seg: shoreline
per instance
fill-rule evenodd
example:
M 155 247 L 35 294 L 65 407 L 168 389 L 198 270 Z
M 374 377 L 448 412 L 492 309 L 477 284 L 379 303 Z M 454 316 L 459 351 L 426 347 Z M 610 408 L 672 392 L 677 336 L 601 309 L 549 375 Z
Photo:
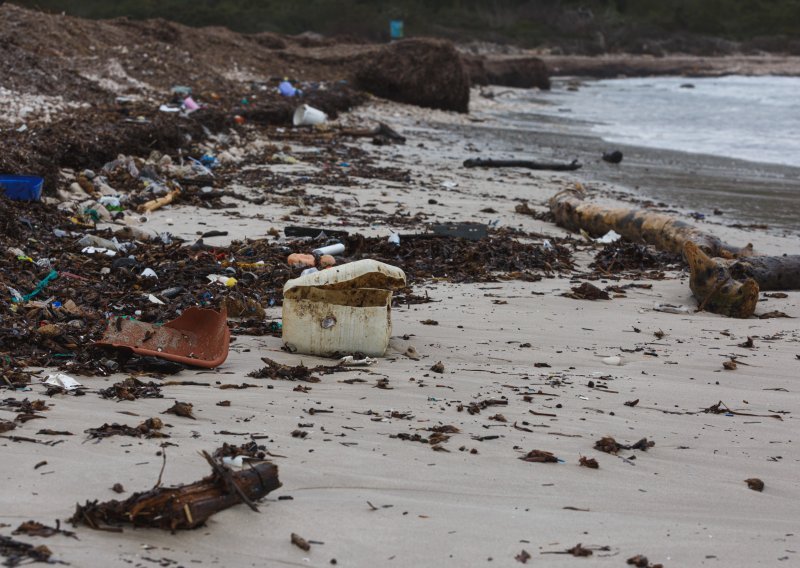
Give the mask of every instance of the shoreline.
M 789 165 L 752 161 L 700 153 L 609 142 L 591 131 L 591 123 L 571 118 L 569 114 L 558 116 L 537 113 L 534 104 L 516 100 L 502 100 L 503 94 L 513 95 L 522 92 L 493 86 L 489 92 L 499 92 L 501 97 L 487 100 L 479 94 L 473 95 L 473 117 L 480 121 L 455 128 L 465 133 L 489 136 L 492 142 L 483 144 L 489 156 L 507 158 L 532 158 L 544 161 L 570 161 L 576 158 L 584 167 L 576 173 L 590 182 L 622 187 L 631 193 L 631 199 L 671 211 L 677 209 L 683 214 L 698 212 L 704 216 L 705 222 L 722 225 L 767 225 L 771 234 L 798 235 L 796 221 L 800 216 L 800 168 Z M 620 149 L 624 156 L 622 164 L 609 164 L 601 160 L 602 152 Z M 522 126 L 514 129 L 509 124 L 515 115 L 521 115 Z M 548 104 L 546 93 L 534 102 Z M 501 124 L 497 124 L 497 116 L 505 116 Z
M 247 190 L 269 198 L 261 205 L 240 203 L 242 218 L 180 204 L 155 211 L 146 226 L 194 237 L 200 215 L 207 229 L 225 228 L 231 232 L 214 243 L 267 235 L 267 230 L 302 220 L 385 237 L 393 226 L 367 208 L 415 219 L 493 221 L 525 230 L 528 239 L 573 237 L 577 270 L 529 282 L 502 279 L 489 283 L 463 284 L 433 280 L 416 282 L 414 292 L 431 296 L 433 303 L 395 307 L 389 352 L 374 367 L 345 374 L 365 382 L 348 384 L 332 374 L 298 392 L 296 381 L 256 381 L 257 388 L 219 391 L 216 383 L 254 383 L 245 373 L 260 367 L 262 355 L 290 365 L 330 364 L 330 360 L 283 352 L 279 337 L 237 335 L 227 362 L 215 371 L 184 371 L 176 378 L 203 381 L 210 386 L 163 386 L 165 398 L 120 402 L 99 399 L 94 392 L 125 377 L 81 378 L 91 391 L 84 397 L 52 396 L 45 427 L 74 432 L 64 443 L 51 447 L 5 442 L 0 474 L 14 490 L 3 492 L 0 521 L 13 527 L 30 517 L 45 523 L 71 515 L 75 501 L 118 498 L 110 488 L 117 481 L 129 492 L 150 488 L 161 467 L 159 441 L 116 438 L 85 444 L 83 430 L 107 422 L 133 423 L 160 413 L 176 400 L 193 402 L 197 421 L 170 416 L 165 485 L 195 481 L 209 471 L 196 452 L 258 436 L 280 469 L 281 488 L 262 501 L 259 515 L 241 505 L 215 515 L 201 530 L 176 533 L 147 529 L 111 534 L 78 528 L 80 542 L 59 536 L 47 541 L 55 557 L 78 566 L 116 566 L 155 560 L 232 566 L 264 564 L 374 566 L 377 560 L 407 566 L 513 565 L 521 549 L 552 566 L 572 566 L 577 560 L 562 552 L 580 542 L 593 550 L 592 565 L 617 567 L 638 553 L 669 566 L 772 563 L 796 550 L 797 445 L 793 441 L 800 404 L 796 386 L 797 327 L 792 319 L 736 320 L 705 313 L 670 314 L 652 310 L 655 303 L 694 306 L 684 270 L 672 268 L 661 278 L 615 276 L 593 281 L 599 286 L 645 283 L 610 301 L 591 302 L 562 297 L 577 280 L 592 276 L 587 266 L 598 249 L 553 224 L 514 213 L 514 205 L 524 199 L 539 207 L 557 190 L 581 180 L 588 171 L 569 173 L 463 169 L 460 161 L 478 141 L 457 137 L 450 127 L 470 125 L 470 117 L 376 101 L 342 117 L 344 124 L 361 125 L 384 119 L 409 138 L 405 146 L 371 146 L 368 141 L 347 141 L 379 166 L 410 170 L 409 182 L 361 178 L 349 186 L 321 186 L 301 179 L 317 171 L 315 144 L 283 137 L 279 142 L 299 163 L 254 162 L 258 167 L 287 175 L 311 195 L 331 198 L 354 214 L 296 213 L 297 201 L 283 201 L 258 183 Z M 721 227 L 718 236 L 735 241 L 751 236 L 757 249 L 775 253 L 797 247 L 798 240 Z M 459 428 L 441 452 L 395 436 L 421 434 L 440 424 Z M 594 450 L 594 442 L 605 435 L 630 444 L 645 436 L 656 444 L 645 452 L 630 450 L 613 455 Z M 789 291 L 786 299 L 764 298 L 758 312 L 778 309 L 800 317 L 800 291 Z M 554 453 L 562 463 L 529 463 L 518 459 L 533 448 Z M 458 409 L 491 398 L 507 400 L 506 405 L 473 413 Z M 702 412 L 720 400 L 751 417 Z M 239 155 L 252 164 L 260 145 L 245 139 Z M 290 544 L 292 531 L 315 543 L 308 553 Z M 755 476 L 767 483 L 763 494 L 749 490 L 743 480 Z M 743 363 L 737 371 L 724 371 L 720 364 L 733 354 Z M 598 470 L 578 466 L 580 456 L 597 458 Z M 49 465 L 33 475 L 20 475 L 45 458 Z M 15 397 L 41 398 L 40 385 Z M 15 434 L 34 434 L 39 425 L 22 425 Z M 754 349 L 735 346 L 755 336 Z M 280 308 L 267 308 L 267 317 L 280 317 Z M 608 201 L 614 193 L 601 191 L 594 196 Z M 413 345 L 420 360 L 403 355 Z M 291 434 L 300 427 L 308 433 L 301 439 Z M 310 407 L 333 412 L 310 415 Z M 441 360 L 444 373 L 430 371 Z M 384 378 L 390 388 L 373 388 Z M 602 362 L 616 356 L 619 366 Z M 762 417 L 784 411 L 780 419 Z

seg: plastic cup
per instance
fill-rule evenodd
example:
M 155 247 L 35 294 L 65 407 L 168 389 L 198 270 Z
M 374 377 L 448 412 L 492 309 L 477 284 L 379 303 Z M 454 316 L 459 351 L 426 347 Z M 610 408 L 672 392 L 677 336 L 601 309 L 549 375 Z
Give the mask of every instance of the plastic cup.
M 324 123 L 328 118 L 325 113 L 306 104 L 302 104 L 296 109 L 293 116 L 293 124 L 296 126 L 311 126 Z

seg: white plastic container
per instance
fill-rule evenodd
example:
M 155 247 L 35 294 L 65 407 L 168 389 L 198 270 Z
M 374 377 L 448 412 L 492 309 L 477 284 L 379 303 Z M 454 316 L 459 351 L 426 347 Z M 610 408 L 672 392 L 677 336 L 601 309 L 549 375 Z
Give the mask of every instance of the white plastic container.
M 293 123 L 296 127 L 301 125 L 310 126 L 324 123 L 328 118 L 326 114 L 322 111 L 305 104 L 298 106 L 293 115 Z
M 330 255 L 334 256 L 342 254 L 345 252 L 345 245 L 341 243 L 330 245 L 323 247 L 315 249 L 312 252 L 313 254 L 322 256 L 323 255 Z
M 326 356 L 359 352 L 369 356 L 382 356 L 387 348 L 391 331 L 391 307 L 392 289 L 405 286 L 406 278 L 402 269 L 372 260 L 361 260 L 310 274 L 289 281 L 284 285 L 283 318 L 283 341 L 291 350 L 301 353 Z

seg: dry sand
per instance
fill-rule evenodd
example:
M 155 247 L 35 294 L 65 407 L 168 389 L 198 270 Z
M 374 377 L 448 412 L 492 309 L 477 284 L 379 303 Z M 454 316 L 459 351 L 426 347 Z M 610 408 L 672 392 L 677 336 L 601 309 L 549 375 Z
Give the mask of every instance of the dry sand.
M 632 289 L 625 298 L 593 302 L 559 296 L 571 286 L 567 278 L 471 285 L 431 283 L 423 288 L 436 302 L 393 310 L 393 339 L 386 357 L 367 370 L 325 376 L 306 393 L 292 391 L 298 383 L 247 379 L 264 355 L 284 363 L 312 365 L 328 361 L 281 351 L 279 338 L 237 336 L 227 363 L 215 371 L 182 372 L 176 379 L 204 381 L 210 386 L 165 386 L 165 398 L 116 403 L 96 397 L 54 397 L 46 420 L 31 421 L 13 433 L 33 436 L 40 427 L 74 432 L 56 447 L 3 441 L 1 522 L 14 526 L 31 518 L 48 524 L 71 515 L 75 502 L 119 497 L 109 489 L 118 481 L 129 492 L 151 488 L 160 471 L 159 441 L 117 437 L 94 443 L 82 431 L 109 422 L 136 424 L 167 409 L 175 399 L 194 403 L 197 421 L 166 415 L 173 446 L 167 446 L 166 485 L 195 481 L 209 470 L 198 453 L 259 434 L 280 468 L 281 489 L 269 495 L 256 514 L 241 505 L 216 515 L 200 530 L 178 533 L 127 529 L 121 535 L 77 529 L 80 538 L 23 539 L 51 547 L 55 558 L 80 566 L 320 566 L 335 563 L 341 566 L 517 566 L 515 556 L 525 549 L 535 566 L 624 566 L 627 558 L 641 553 L 666 566 L 769 566 L 798 563 L 800 502 L 795 418 L 800 410 L 797 381 L 800 351 L 796 319 L 736 320 L 705 313 L 673 314 L 652 311 L 656 302 L 694 307 L 686 274 L 674 272 L 650 289 Z M 563 229 L 513 213 L 518 197 L 540 206 L 559 189 L 578 181 L 593 186 L 591 170 L 565 174 L 461 169 L 471 142 L 432 125 L 482 119 L 480 105 L 470 118 L 376 102 L 344 118 L 352 123 L 383 117 L 409 137 L 408 145 L 371 149 L 389 164 L 413 169 L 409 185 L 366 181 L 361 189 L 316 188 L 340 200 L 375 201 L 383 210 L 434 211 L 441 219 L 491 221 L 557 236 Z M 225 229 L 233 237 L 263 237 L 270 227 L 282 228 L 287 206 L 240 209 L 241 213 L 262 218 L 234 219 L 221 212 L 171 207 L 153 214 L 150 225 L 192 238 L 198 230 Z M 800 252 L 799 239 L 714 227 L 716 233 L 732 242 L 751 242 L 763 253 Z M 427 428 L 445 423 L 461 429 L 435 453 L 430 445 L 389 437 L 401 433 L 429 435 Z M 595 441 L 607 434 L 626 444 L 646 437 L 656 444 L 647 451 L 623 451 L 616 457 L 593 449 Z M 759 303 L 759 313 L 777 309 L 800 317 L 800 291 Z M 555 453 L 560 463 L 528 463 L 517 459 L 534 448 Z M 491 406 L 474 415 L 458 408 L 490 398 L 507 398 L 508 406 Z M 753 416 L 702 413 L 718 401 Z M 579 543 L 594 550 L 591 560 L 558 553 Z M 289 543 L 292 531 L 318 543 L 307 553 Z M 219 383 L 256 383 L 262 388 L 218 390 Z M 763 494 L 750 490 L 743 481 L 756 476 L 766 483 Z M 92 391 L 123 377 L 83 380 Z M 724 371 L 721 363 L 736 354 L 741 364 L 735 371 Z M 305 440 L 290 436 L 300 424 L 313 424 Z M 598 470 L 578 466 L 581 455 L 598 459 Z M 419 361 L 402 355 L 410 344 L 422 355 Z M 372 226 L 367 233 L 388 235 L 389 227 Z M 608 356 L 620 356 L 621 367 L 603 363 Z M 41 387 L 14 396 L 38 398 Z M 442 375 L 429 370 L 439 360 L 445 365 Z M 361 377 L 367 382 L 348 385 L 341 380 Z M 752 350 L 736 346 L 754 336 Z M 392 390 L 374 387 L 384 377 Z M 309 408 L 333 411 L 308 415 Z M 500 412 L 508 422 L 490 419 Z M 409 418 L 391 418 L 393 410 Z

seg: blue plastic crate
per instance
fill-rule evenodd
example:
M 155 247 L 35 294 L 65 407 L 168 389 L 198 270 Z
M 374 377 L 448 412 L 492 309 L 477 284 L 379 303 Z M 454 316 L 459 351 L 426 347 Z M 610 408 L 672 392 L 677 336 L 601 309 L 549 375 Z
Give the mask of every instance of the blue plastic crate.
M 5 175 L 0 174 L 0 188 L 6 197 L 13 200 L 26 201 L 36 201 L 40 200 L 44 180 L 40 177 L 33 176 Z

